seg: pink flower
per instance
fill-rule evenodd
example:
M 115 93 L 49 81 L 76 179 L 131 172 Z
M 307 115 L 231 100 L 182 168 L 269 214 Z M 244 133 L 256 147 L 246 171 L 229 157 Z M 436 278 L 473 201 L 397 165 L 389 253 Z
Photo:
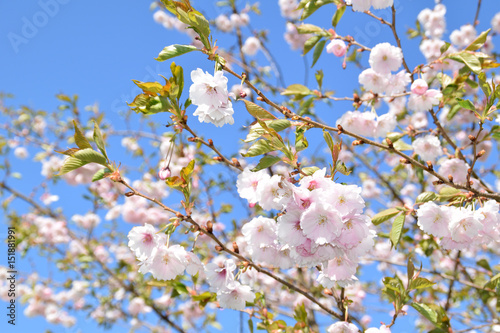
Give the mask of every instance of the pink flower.
M 398 70 L 402 64 L 403 55 L 401 49 L 397 47 L 393 46 L 388 43 L 380 43 L 375 46 L 371 51 L 369 59 L 370 66 L 372 67 L 375 72 L 382 74 L 388 74 L 392 71 Z
M 128 245 L 130 248 L 140 260 L 145 260 L 151 256 L 155 248 L 164 244 L 166 241 L 164 234 L 157 234 L 155 228 L 151 225 L 146 223 L 144 226 L 140 226 L 132 228 L 128 235 L 129 242 Z
M 320 245 L 330 243 L 339 236 L 340 233 L 343 226 L 342 219 L 338 211 L 334 209 L 334 207 L 328 204 L 314 202 L 310 206 L 302 215 L 300 225 L 305 235 Z
M 371 90 L 374 93 L 380 94 L 384 93 L 389 83 L 389 78 L 385 75 L 378 73 L 372 68 L 369 68 L 360 73 L 358 79 L 359 83 L 367 90 Z
M 428 89 L 428 85 L 426 81 L 422 79 L 418 79 L 414 81 L 411 86 L 411 91 L 412 93 L 417 95 L 421 95 L 425 94 Z
M 290 209 L 284 214 L 278 217 L 278 226 L 277 230 L 279 239 L 281 244 L 287 244 L 291 246 L 298 246 L 304 243 L 306 239 L 300 225 L 300 222 L 302 211 L 297 209 Z
M 360 331 L 359 330 L 354 324 L 346 322 L 340 322 L 340 321 L 335 323 L 328 327 L 327 332 L 330 333 L 357 333 Z
M 260 216 L 253 219 L 242 227 L 242 233 L 245 237 L 245 241 L 249 244 L 254 244 L 258 247 L 265 246 L 273 244 L 276 239 L 276 235 L 277 229 L 276 222 L 272 219 Z
M 448 229 L 448 223 L 452 217 L 452 213 L 449 207 L 445 206 L 439 206 L 432 202 L 425 202 L 417 211 L 417 216 L 418 218 L 417 223 L 422 230 L 427 233 L 439 237 L 445 237 L 450 236 L 450 232 Z
M 343 57 L 346 53 L 347 48 L 345 42 L 339 39 L 334 39 L 330 41 L 330 42 L 326 47 L 326 49 L 327 53 L 331 53 L 338 57 Z
M 244 44 L 241 49 L 244 54 L 247 55 L 252 56 L 256 54 L 260 49 L 261 48 L 261 44 L 258 38 L 252 36 L 247 38 Z
M 217 292 L 221 290 L 231 290 L 235 288 L 237 283 L 234 278 L 233 272 L 236 268 L 236 265 L 232 259 L 226 259 L 219 257 L 214 260 L 214 262 L 210 263 L 205 266 L 205 271 L 207 279 L 210 285 L 210 291 Z
M 358 11 L 362 12 L 367 11 L 370 9 L 371 4 L 371 0 L 351 0 L 350 3 L 351 1 L 353 11 Z
M 413 111 L 426 111 L 430 109 L 434 106 L 439 104 L 441 97 L 442 99 L 442 94 L 440 91 L 433 89 L 428 89 L 423 95 L 419 95 L 412 93 L 408 101 L 408 108 Z
M 469 169 L 469 165 L 462 160 L 457 158 L 453 158 L 445 161 L 441 165 L 438 173 L 446 178 L 450 175 L 453 177 L 454 182 L 463 184 L 466 182 L 467 170 Z
M 439 139 L 435 136 L 431 134 L 421 137 L 417 138 L 412 144 L 414 151 L 425 161 L 435 161 L 437 157 L 442 156 L 443 152 Z
M 249 286 L 242 285 L 237 282 L 237 284 L 233 289 L 221 291 L 217 296 L 217 298 L 221 307 L 231 309 L 238 310 L 242 310 L 246 307 L 246 302 L 252 302 L 255 298 L 255 294 L 251 290 Z
M 259 183 L 265 183 L 269 181 L 271 177 L 267 173 L 264 169 L 257 172 L 253 172 L 248 169 L 250 168 L 245 168 L 238 176 L 236 185 L 238 193 L 241 198 L 247 199 L 250 204 L 254 204 L 258 202 L 259 198 L 257 190 Z
M 152 255 L 145 262 L 144 260 L 139 270 L 143 274 L 150 272 L 156 280 L 170 280 L 174 279 L 179 275 L 183 273 L 186 267 L 187 262 L 184 248 L 179 245 L 174 245 L 169 247 L 164 246 L 160 246 L 154 249 Z

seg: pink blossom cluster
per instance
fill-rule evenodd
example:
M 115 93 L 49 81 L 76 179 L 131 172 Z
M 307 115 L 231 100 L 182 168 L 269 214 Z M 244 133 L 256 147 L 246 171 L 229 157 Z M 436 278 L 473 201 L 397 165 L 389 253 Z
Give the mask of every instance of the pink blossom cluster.
M 229 17 L 223 14 L 219 15 L 215 20 L 215 24 L 218 29 L 224 32 L 231 32 L 234 28 L 239 27 L 246 26 L 250 23 L 250 18 L 248 14 L 244 12 L 240 13 L 232 13 Z
M 388 43 L 381 43 L 373 47 L 370 53 L 369 62 L 371 67 L 363 71 L 358 78 L 359 82 L 366 90 L 370 90 L 374 93 L 380 94 L 384 93 L 388 95 L 398 94 L 404 92 L 407 85 L 411 82 L 410 75 L 404 70 L 402 70 L 396 74 L 392 74 L 391 72 L 396 71 L 401 67 L 403 59 L 403 54 L 400 48 L 393 46 Z
M 476 30 L 473 25 L 469 24 L 461 26 L 459 30 L 455 30 L 451 33 L 450 37 L 450 41 L 455 45 L 460 48 L 466 47 L 467 46 L 473 42 L 477 36 L 477 34 Z
M 439 238 L 443 248 L 452 250 L 454 249 L 461 250 L 493 242 L 500 243 L 500 221 L 499 204 L 493 200 L 489 200 L 484 203 L 481 208 L 475 209 L 471 206 L 465 207 L 459 207 L 442 205 L 438 205 L 433 202 L 428 202 L 422 205 L 417 211 L 418 223 L 419 227 L 425 232 Z
M 185 271 L 191 275 L 199 274 L 203 278 L 203 266 L 197 256 L 192 252 L 187 252 L 181 245 L 173 245 L 167 246 L 167 236 L 163 233 L 157 233 L 156 229 L 151 225 L 146 223 L 145 225 L 132 228 L 128 235 L 129 242 L 128 246 L 134 253 L 139 261 L 139 272 L 143 274 L 151 273 L 156 280 L 170 280 L 174 279 Z
M 302 50 L 306 41 L 313 35 L 309 34 L 299 34 L 297 28 L 293 23 L 287 22 L 286 27 L 286 33 L 285 31 L 284 37 L 285 41 L 289 44 L 292 50 Z
M 352 5 L 352 9 L 355 11 L 361 11 L 361 12 L 370 10 L 370 7 L 373 7 L 375 9 L 381 9 L 389 7 L 393 5 L 393 0 L 346 0 L 346 3 Z
M 51 244 L 68 243 L 70 240 L 66 223 L 65 221 L 55 219 L 51 217 L 39 216 L 29 213 L 24 216 L 24 220 L 29 222 L 35 225 L 38 229 L 37 237 L 36 238 L 36 242 L 40 244 Z
M 373 247 L 375 234 L 371 227 L 371 221 L 363 212 L 365 204 L 360 194 L 362 189 L 357 186 L 337 184 L 325 177 L 326 169 L 319 170 L 310 176 L 306 176 L 300 180 L 299 186 L 295 186 L 282 176 L 275 175 L 271 177 L 262 171 L 252 174 L 246 169 L 238 178 L 237 185 L 238 193 L 252 204 L 258 203 L 265 210 L 275 209 L 281 212 L 276 220 L 260 216 L 243 225 L 242 231 L 246 244 L 246 249 L 253 259 L 259 262 L 284 269 L 295 266 L 304 267 L 322 266 L 317 282 L 329 288 L 336 283 L 345 285 L 354 281 L 359 258 Z
M 415 152 L 425 161 L 429 161 L 434 162 L 437 158 L 443 154 L 443 150 L 440 143 L 439 138 L 431 134 L 419 137 L 412 142 L 412 146 Z
M 200 122 L 212 123 L 218 127 L 228 124 L 233 124 L 234 120 L 232 116 L 234 112 L 227 88 L 228 79 L 224 76 L 222 71 L 217 71 L 212 75 L 198 68 L 198 69 L 191 72 L 191 78 L 193 82 L 189 90 L 191 102 L 198 107 L 194 113 L 198 118 Z
M 252 56 L 256 54 L 260 49 L 261 47 L 261 43 L 259 39 L 253 36 L 249 36 L 245 41 L 241 49 L 241 50 L 245 55 Z
M 279 0 L 277 5 L 279 5 L 282 17 L 292 20 L 297 20 L 301 17 L 302 11 L 303 10 L 297 10 L 298 4 L 299 6 L 298 0 Z
M 446 23 L 445 18 L 446 10 L 446 6 L 440 3 L 435 6 L 433 10 L 426 8 L 419 13 L 417 17 L 418 21 L 424 29 L 426 36 L 431 38 L 440 39 L 444 33 L 446 29 Z
M 336 125 L 340 125 L 347 131 L 360 135 L 368 137 L 385 137 L 390 132 L 394 130 L 397 124 L 396 118 L 393 114 L 389 113 L 379 116 L 370 111 L 363 112 L 357 111 L 349 111 L 343 114 L 341 118 L 337 120 Z
M 357 326 L 351 323 L 343 321 L 338 321 L 327 328 L 327 332 L 330 333 L 357 333 L 361 331 L 357 328 Z M 379 327 L 381 328 L 369 328 L 363 332 L 367 333 L 391 333 L 391 330 L 385 325 L 383 325 Z
M 251 290 L 250 286 L 241 284 L 240 282 L 236 280 L 233 272 L 237 268 L 233 259 L 226 259 L 221 256 L 217 257 L 210 263 L 205 266 L 205 271 L 208 282 L 209 282 L 211 291 L 217 293 L 217 299 L 221 307 L 238 310 L 242 310 L 245 308 L 246 302 L 251 302 L 255 299 L 255 295 Z
M 411 93 L 410 97 L 408 101 L 408 109 L 413 111 L 418 112 L 426 111 L 430 109 L 434 106 L 439 104 L 442 94 L 439 90 L 433 89 L 428 89 L 428 83 L 423 79 L 417 79 L 412 83 L 411 88 Z

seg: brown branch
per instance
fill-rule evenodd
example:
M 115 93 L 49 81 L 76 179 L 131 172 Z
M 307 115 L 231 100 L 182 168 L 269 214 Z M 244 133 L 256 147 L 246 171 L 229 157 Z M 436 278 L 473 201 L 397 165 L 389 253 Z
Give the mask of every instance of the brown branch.
M 451 301 L 453 290 L 454 285 L 456 281 L 458 278 L 458 270 L 460 263 L 461 250 L 460 252 L 459 250 L 455 259 L 455 263 L 453 273 L 454 279 L 451 279 L 449 284 L 447 296 L 446 301 L 444 308 L 446 312 L 448 311 L 451 305 Z
M 481 5 L 482 0 L 478 0 L 478 3 L 474 19 L 473 26 L 476 27 L 479 23 L 478 19 Z

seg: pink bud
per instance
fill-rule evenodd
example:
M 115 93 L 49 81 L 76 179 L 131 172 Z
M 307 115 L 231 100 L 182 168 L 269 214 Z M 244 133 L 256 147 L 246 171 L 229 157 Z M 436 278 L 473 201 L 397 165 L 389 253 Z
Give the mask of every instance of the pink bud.
M 256 203 L 250 203 L 249 206 L 249 208 L 251 208 L 255 207 Z
M 158 178 L 162 180 L 166 180 L 167 178 L 171 176 L 171 172 L 169 167 L 167 166 L 160 168 L 160 169 L 158 173 Z
M 422 79 L 418 79 L 414 81 L 411 86 L 411 91 L 413 94 L 422 95 L 426 93 L 428 89 L 428 85 L 426 81 Z

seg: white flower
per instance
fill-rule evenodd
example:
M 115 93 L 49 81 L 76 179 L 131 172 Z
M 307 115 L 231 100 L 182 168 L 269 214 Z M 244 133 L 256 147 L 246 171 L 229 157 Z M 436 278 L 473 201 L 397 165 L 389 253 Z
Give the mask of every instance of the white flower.
M 372 0 L 371 6 L 372 5 L 374 9 L 381 9 L 389 7 L 393 5 L 393 0 Z
M 232 259 L 227 259 L 225 260 L 221 257 L 217 257 L 212 264 L 211 262 L 205 266 L 205 271 L 207 279 L 210 285 L 210 291 L 217 292 L 221 290 L 231 290 L 235 288 L 237 283 L 235 280 L 233 272 L 236 268 L 236 265 Z
M 225 15 L 221 14 L 215 20 L 215 24 L 218 29 L 224 32 L 230 32 L 233 28 L 233 26 L 229 18 Z
M 491 21 L 491 25 L 494 32 L 499 33 L 500 33 L 500 12 L 496 14 L 495 15 Z
M 421 111 L 426 111 L 430 109 L 434 106 L 439 104 L 440 100 L 442 97 L 442 93 L 435 89 L 428 89 L 424 94 L 420 95 L 412 93 L 408 101 L 408 109 L 418 112 Z
M 392 71 L 397 71 L 402 64 L 403 56 L 401 49 L 398 47 L 393 46 L 388 43 L 379 43 L 372 49 L 370 54 L 369 61 L 370 65 L 376 73 L 384 74 L 388 74 Z
M 242 285 L 238 282 L 234 289 L 230 290 L 221 291 L 221 292 L 217 294 L 217 298 L 221 307 L 231 309 L 238 310 L 242 310 L 245 308 L 246 302 L 252 302 L 255 298 L 255 294 L 251 290 L 249 286 Z
M 26 159 L 29 155 L 27 149 L 24 147 L 16 147 L 14 151 L 15 158 L 16 157 L 20 159 Z
M 278 3 L 280 7 L 281 13 L 281 15 L 285 18 L 292 20 L 296 20 L 300 18 L 302 11 L 303 10 L 296 10 L 298 6 L 298 1 L 296 0 L 279 0 Z
M 460 30 L 455 30 L 451 33 L 450 37 L 450 41 L 455 45 L 459 47 L 465 47 L 472 43 L 476 37 L 477 33 L 473 25 L 467 24 L 468 25 L 461 26 Z
M 339 236 L 343 226 L 342 218 L 338 211 L 334 209 L 331 205 L 325 204 L 319 204 L 314 201 L 302 215 L 300 225 L 305 235 L 309 238 L 315 241 L 316 244 L 322 245 L 328 243 L 330 243 Z
M 377 93 L 379 94 L 384 93 L 389 83 L 389 79 L 386 75 L 382 75 L 371 68 L 369 68 L 360 73 L 358 79 L 359 83 L 367 90 L 371 90 L 373 93 Z
M 352 8 L 355 11 L 366 11 L 370 9 L 371 4 L 371 0 L 351 0 Z
M 436 158 L 443 154 L 443 151 L 439 139 L 435 136 L 431 134 L 418 138 L 411 144 L 417 154 L 425 161 L 435 161 Z
M 167 248 L 166 246 L 160 246 L 154 249 L 151 257 L 144 261 L 138 272 L 145 274 L 149 271 L 156 280 L 170 280 L 174 279 L 179 275 L 183 273 L 187 264 L 185 249 L 179 245 L 174 245 Z
M 258 184 L 268 182 L 271 177 L 267 173 L 265 170 L 262 170 L 255 172 L 250 171 L 249 168 L 245 168 L 238 176 L 236 186 L 237 184 L 237 191 L 241 198 L 247 199 L 250 204 L 254 204 L 258 202 L 259 198 L 258 194 L 257 189 Z
M 256 54 L 257 52 L 261 48 L 261 44 L 259 39 L 253 36 L 247 38 L 241 50 L 246 55 L 252 56 Z
M 448 223 L 452 216 L 452 213 L 449 207 L 445 206 L 439 206 L 432 202 L 427 202 L 420 206 L 417 212 L 417 216 L 418 218 L 417 223 L 422 230 L 427 233 L 439 237 L 446 237 L 450 235 L 448 228 Z
M 155 228 L 151 225 L 146 223 L 144 226 L 133 227 L 129 233 L 128 236 L 129 241 L 128 245 L 130 248 L 140 260 L 144 260 L 150 257 L 154 249 L 162 244 L 165 240 L 162 236 L 162 234 L 157 234 Z
M 460 183 L 464 184 L 466 181 L 467 171 L 470 166 L 462 160 L 457 158 L 447 160 L 441 164 L 440 168 L 438 173 L 442 176 L 446 178 L 450 175 L 452 176 L 455 183 Z
M 224 77 L 222 71 L 216 71 L 214 77 L 206 71 L 204 74 L 203 70 L 198 68 L 198 69 L 191 72 L 191 78 L 193 82 L 189 90 L 191 102 L 195 105 L 200 105 L 219 106 L 227 103 L 228 94 L 227 87 L 228 78 Z
M 354 324 L 346 322 L 340 322 L 340 321 L 335 323 L 328 327 L 327 332 L 330 333 L 357 333 L 360 331 L 359 330 Z
M 226 103 L 219 106 L 213 106 L 204 104 L 200 105 L 194 113 L 194 115 L 199 117 L 199 122 L 212 123 L 218 127 L 228 124 L 232 125 L 234 122 L 233 116 L 234 112 L 231 101 L 227 100 Z

